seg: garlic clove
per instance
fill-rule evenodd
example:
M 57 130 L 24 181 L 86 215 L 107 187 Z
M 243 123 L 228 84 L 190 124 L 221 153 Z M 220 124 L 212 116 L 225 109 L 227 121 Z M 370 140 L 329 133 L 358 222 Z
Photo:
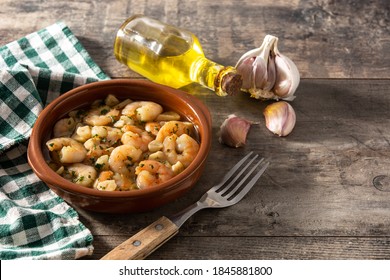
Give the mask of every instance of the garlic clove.
M 258 56 L 254 61 L 253 68 L 253 82 L 251 86 L 262 88 L 267 82 L 267 64 L 262 57 Z
M 264 86 L 264 90 L 267 91 L 269 91 L 274 87 L 276 79 L 276 70 L 275 61 L 275 57 L 271 51 L 268 61 L 267 70 L 267 82 Z
M 270 89 L 273 87 L 274 83 L 272 80 L 271 85 L 268 79 L 268 68 L 270 53 L 277 38 L 271 35 L 266 35 L 260 48 L 253 49 L 245 53 L 239 60 L 236 65 L 237 72 L 241 75 L 246 82 L 245 87 L 241 88 L 245 90 L 259 89 L 263 89 L 266 87 Z M 253 72 L 250 72 L 246 67 L 249 66 L 248 60 L 252 62 Z M 247 83 L 252 82 L 249 87 Z M 273 73 L 270 73 L 271 78 Z M 250 74 L 250 77 L 246 76 Z M 244 63 L 245 67 L 243 67 Z
M 294 94 L 299 84 L 300 80 L 299 72 L 295 64 L 287 57 L 279 52 L 277 45 L 278 41 L 278 38 L 272 35 L 266 35 L 260 48 L 253 49 L 241 56 L 236 65 L 237 71 L 243 77 L 245 86 L 241 87 L 244 91 L 248 91 L 252 97 L 259 99 L 273 99 L 277 100 L 281 99 L 290 101 L 295 98 Z M 252 64 L 252 71 L 249 69 Z
M 249 51 L 242 55 L 236 64 L 235 68 L 237 68 L 246 60 L 250 58 L 252 58 L 254 60 L 261 52 L 261 48 L 256 48 L 254 49 Z
M 290 101 L 295 98 L 294 94 L 298 86 L 300 81 L 300 77 L 299 72 L 295 64 L 287 57 L 279 53 L 275 58 L 276 78 L 274 87 L 273 91 L 276 95 L 284 100 L 288 100 Z
M 286 136 L 291 133 L 295 125 L 296 121 L 296 115 L 294 110 L 292 106 L 288 103 L 284 101 L 279 101 L 269 105 L 265 108 L 263 113 L 265 118 L 266 123 L 266 127 L 272 132 L 280 136 Z
M 274 44 L 275 40 L 278 40 L 278 38 L 272 35 L 266 35 L 263 40 L 262 45 L 258 48 L 253 49 L 248 51 L 242 55 L 236 64 L 236 68 L 246 59 L 248 58 L 260 56 L 266 57 L 268 56 L 268 52 L 270 51 Z
M 255 60 L 255 57 L 249 57 L 242 61 L 242 63 L 237 67 L 237 71 L 243 78 L 242 89 L 249 89 L 252 87 L 253 81 L 253 64 Z
M 236 148 L 244 146 L 246 143 L 246 138 L 252 123 L 244 118 L 241 118 L 233 114 L 231 114 L 225 119 L 220 128 L 219 137 L 219 142 L 228 146 Z

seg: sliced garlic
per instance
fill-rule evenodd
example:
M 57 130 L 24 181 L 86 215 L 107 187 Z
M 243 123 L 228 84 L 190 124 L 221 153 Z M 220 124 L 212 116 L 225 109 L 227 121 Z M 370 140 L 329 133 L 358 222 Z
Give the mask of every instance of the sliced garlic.
M 219 142 L 228 146 L 236 148 L 244 146 L 246 143 L 246 138 L 252 123 L 244 118 L 241 118 L 233 114 L 231 114 L 225 119 L 220 128 L 219 137 Z
M 296 121 L 296 115 L 294 110 L 292 106 L 288 103 L 284 101 L 279 101 L 269 105 L 265 108 L 263 113 L 265 118 L 266 123 L 266 127 L 272 132 L 280 136 L 286 136 L 291 133 L 295 125 Z
M 252 97 L 259 99 L 280 99 L 292 101 L 295 97 L 294 94 L 299 84 L 300 80 L 299 72 L 296 66 L 289 58 L 282 54 L 280 52 L 277 47 L 278 38 L 272 35 L 266 35 L 261 46 L 246 53 L 239 59 L 236 65 L 237 72 L 242 75 L 243 81 L 242 90 L 247 91 L 251 94 Z

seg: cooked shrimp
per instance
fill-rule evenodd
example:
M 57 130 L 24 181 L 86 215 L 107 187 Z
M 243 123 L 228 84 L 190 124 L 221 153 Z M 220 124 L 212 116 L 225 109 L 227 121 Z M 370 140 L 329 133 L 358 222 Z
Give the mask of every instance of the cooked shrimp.
M 156 121 L 178 121 L 182 118 L 181 117 L 177 112 L 171 111 L 167 111 L 162 113 L 156 118 Z
M 124 126 L 129 124 L 130 125 L 134 125 L 135 122 L 133 118 L 129 117 L 130 116 L 121 115 L 119 119 L 119 120 L 116 121 L 113 125 L 113 126 L 117 128 L 121 128 L 124 127 Z
M 112 171 L 104 171 L 100 172 L 100 173 L 97 180 L 102 181 L 104 181 L 109 180 L 113 178 L 114 174 Z
M 131 145 L 138 149 L 141 149 L 145 153 L 148 149 L 148 145 L 153 139 L 149 134 L 149 133 L 135 126 L 131 125 L 127 125 L 121 130 L 125 131 L 121 138 L 122 143 L 127 145 Z
M 91 187 L 96 179 L 97 177 L 97 172 L 94 167 L 80 163 L 75 163 L 65 168 L 67 172 L 67 173 L 70 177 L 71 181 L 77 184 L 87 187 Z
M 175 134 L 178 136 L 185 134 L 192 135 L 194 132 L 194 128 L 193 124 L 189 122 L 175 121 L 169 121 L 164 124 L 159 131 L 157 135 L 155 140 L 159 142 L 163 142 L 164 139 L 168 136 Z
M 154 102 L 148 101 L 134 101 L 127 99 L 122 101 L 110 94 L 105 99 L 95 100 L 88 108 L 70 112 L 67 116 L 56 123 L 53 132 L 55 138 L 46 142 L 51 158 L 50 165 L 52 169 L 65 178 L 75 183 L 103 191 L 127 191 L 154 186 L 168 180 L 183 171 L 193 160 L 199 149 L 199 145 L 192 137 L 196 136 L 194 124 L 181 120 L 181 115 L 173 111 L 164 111 L 162 106 Z
M 126 191 L 134 189 L 137 189 L 137 186 L 135 182 L 134 176 L 133 175 L 135 174 L 127 175 L 122 174 L 118 173 L 115 173 L 113 177 L 117 186 L 117 189 L 121 191 Z
M 84 146 L 87 150 L 91 150 L 95 148 L 95 147 L 100 145 L 101 143 L 99 138 L 97 137 L 92 137 L 94 138 L 89 138 L 88 140 L 84 142 Z M 106 145 L 103 146 L 107 147 Z
M 118 173 L 127 175 L 131 173 L 131 167 L 133 167 L 135 163 L 139 160 L 142 154 L 142 151 L 130 145 L 122 145 L 115 148 L 114 148 L 109 157 L 109 165 L 112 171 Z
M 163 151 L 166 156 L 169 163 L 173 165 L 180 161 L 185 167 L 189 167 L 187 166 L 192 162 L 199 150 L 199 146 L 198 142 L 188 135 L 184 134 L 178 136 L 174 134 L 165 138 L 163 144 Z
M 76 126 L 76 123 L 74 118 L 70 117 L 69 118 L 65 118 L 58 120 L 54 126 L 53 131 L 54 138 L 55 137 L 70 137 L 72 134 Z
M 84 148 L 85 147 L 87 151 L 86 155 L 86 159 L 90 160 L 91 162 L 95 162 L 97 159 L 103 155 L 109 155 L 113 148 L 111 147 L 106 143 L 102 143 L 100 138 L 96 137 L 88 139 L 84 144 Z
M 97 108 L 90 110 L 83 120 L 86 124 L 93 126 L 101 126 L 108 125 L 113 123 L 119 118 L 120 112 L 120 111 L 116 109 L 112 109 L 112 108 L 106 105 L 105 106 L 101 106 Z
M 79 142 L 84 142 L 91 138 L 91 127 L 87 125 L 85 125 L 85 126 L 80 123 L 76 125 L 76 128 L 74 133 L 72 136 L 72 138 Z
M 154 120 L 157 116 L 163 112 L 163 110 L 162 106 L 154 102 L 148 101 L 135 101 L 125 106 L 123 110 L 122 109 L 122 114 L 127 116 L 134 117 L 138 120 L 143 122 L 147 122 L 154 121 Z
M 87 152 L 83 145 L 75 140 L 71 138 L 63 137 L 55 138 L 47 141 L 46 145 L 50 151 L 57 151 L 59 156 L 59 160 L 63 163 L 76 163 L 81 162 L 85 159 Z
M 152 187 L 167 181 L 174 176 L 173 171 L 168 167 L 162 163 L 154 160 L 145 160 L 140 162 L 135 171 L 135 173 L 137 176 L 136 180 L 137 186 L 141 189 Z
M 144 132 L 141 128 L 136 126 L 132 124 L 127 124 L 121 128 L 121 129 L 122 132 L 126 132 L 130 131 L 135 133 L 140 134 L 143 132 Z
M 115 128 L 108 126 L 93 126 L 91 130 L 91 134 L 95 139 L 95 137 L 99 138 L 100 142 L 105 144 L 109 146 L 112 146 L 118 143 L 122 136 L 122 132 L 119 128 Z
M 157 136 L 158 132 L 161 128 L 161 124 L 158 122 L 147 122 L 145 125 L 145 130 L 155 136 Z
M 117 187 L 117 185 L 114 179 L 113 178 L 114 173 L 111 171 L 104 171 L 100 173 L 98 178 L 97 179 L 94 184 L 94 188 L 99 190 L 106 191 L 115 191 Z

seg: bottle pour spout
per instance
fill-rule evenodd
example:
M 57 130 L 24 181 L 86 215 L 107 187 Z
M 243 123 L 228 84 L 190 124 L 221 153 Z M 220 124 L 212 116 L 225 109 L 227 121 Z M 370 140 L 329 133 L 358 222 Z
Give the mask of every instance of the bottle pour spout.
M 214 82 L 215 82 L 215 91 L 217 95 L 222 96 L 226 96 L 226 95 L 230 96 L 235 95 L 240 93 L 241 91 L 243 80 L 241 75 L 236 72 L 235 68 L 228 66 L 229 67 L 224 67 L 219 73 Z
M 241 92 L 241 88 L 242 86 L 243 80 L 241 75 L 236 73 L 227 73 L 222 79 L 222 81 L 221 86 L 223 91 L 227 93 L 227 95 L 235 95 Z

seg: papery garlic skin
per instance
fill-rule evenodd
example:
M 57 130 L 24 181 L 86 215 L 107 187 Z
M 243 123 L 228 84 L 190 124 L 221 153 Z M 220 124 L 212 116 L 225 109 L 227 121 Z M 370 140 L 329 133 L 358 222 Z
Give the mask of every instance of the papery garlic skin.
M 246 139 L 252 123 L 244 118 L 241 118 L 233 114 L 231 114 L 225 119 L 220 128 L 219 135 L 219 142 L 228 146 L 236 148 L 243 147 L 246 143 Z
M 275 73 L 268 73 L 268 68 L 270 72 L 275 67 L 268 67 L 270 55 L 272 49 L 277 38 L 271 35 L 267 35 L 264 39 L 261 47 L 247 52 L 240 58 L 236 65 L 237 72 L 242 75 L 243 81 L 243 85 L 242 90 L 252 90 L 250 89 L 260 88 L 265 90 L 269 90 L 273 87 L 275 78 Z M 270 81 L 267 80 L 270 76 Z
M 280 136 L 286 136 L 291 133 L 291 132 L 295 126 L 296 120 L 296 115 L 294 110 L 292 106 L 288 103 L 284 101 L 279 101 L 269 105 L 265 108 L 263 113 L 265 118 L 266 123 L 266 127 L 272 132 Z
M 295 64 L 287 57 L 279 53 L 280 54 L 276 54 L 275 60 L 276 72 L 276 79 L 273 91 L 277 96 L 284 100 L 292 101 L 295 97 L 294 94 L 298 86 L 300 81 L 300 77 L 299 72 Z
M 253 49 L 244 54 L 238 61 L 236 65 L 237 72 L 242 75 L 243 81 L 242 90 L 247 91 L 251 94 L 252 97 L 259 99 L 273 99 L 277 100 L 281 99 L 290 101 L 295 98 L 294 94 L 300 82 L 300 74 L 295 64 L 287 57 L 279 52 L 277 45 L 279 39 L 272 35 L 266 35 L 260 48 Z

